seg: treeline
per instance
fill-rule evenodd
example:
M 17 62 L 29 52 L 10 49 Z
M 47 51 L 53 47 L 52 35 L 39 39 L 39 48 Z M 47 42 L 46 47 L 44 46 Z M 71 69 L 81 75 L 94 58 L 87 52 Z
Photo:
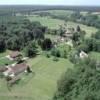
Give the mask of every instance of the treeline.
M 74 69 L 69 69 L 61 78 L 58 82 L 58 88 L 53 100 L 100 100 L 100 83 L 99 85 L 100 81 L 100 63 L 98 63 L 94 60 L 89 58 L 88 59 L 80 60 L 79 63 L 78 63 L 74 65 Z
M 85 16 L 79 13 L 81 12 L 77 11 L 76 11 L 71 14 L 66 15 L 68 14 L 63 15 L 65 14 L 61 15 L 59 15 L 59 16 L 55 14 L 48 12 L 39 12 L 33 13 L 39 15 L 42 17 L 45 16 L 50 16 L 55 19 L 59 19 L 67 21 L 72 21 L 80 23 L 85 25 L 92 26 L 98 28 L 100 28 L 100 19 L 98 15 L 94 15 L 91 13 L 87 13 L 87 15 Z
M 80 54 L 81 50 L 82 51 L 86 52 L 87 54 L 92 51 L 100 52 L 100 31 L 96 32 L 98 33 L 92 35 L 90 38 L 82 39 L 82 42 L 80 41 L 81 39 L 77 34 L 73 40 L 76 43 L 75 48 L 70 54 L 68 58 L 74 64 L 73 69 L 69 69 L 61 78 L 58 82 L 58 86 L 57 91 L 54 96 L 53 100 L 100 100 L 100 94 L 99 96 L 100 90 L 100 83 L 99 85 L 100 79 L 100 62 L 94 59 L 89 57 L 90 56 L 83 58 L 85 59 L 81 59 L 79 54 Z M 78 45 L 77 43 L 78 41 Z
M 35 40 L 44 39 L 44 35 L 46 28 L 47 27 L 43 27 L 39 22 L 31 22 L 28 20 L 22 19 L 24 20 L 16 21 L 18 20 L 9 21 L 5 23 L 1 23 L 0 26 L 0 52 L 1 52 L 7 49 L 14 50 L 23 50 L 24 48 L 25 47 L 31 43 L 31 41 Z
M 98 33 L 97 31 L 95 35 L 94 33 L 91 37 L 84 40 L 83 43 L 78 46 L 77 49 L 79 52 L 82 50 L 88 53 L 92 51 L 99 52 L 100 52 L 100 31 L 98 31 Z
M 11 5 L 2 5 L 4 6 L 0 6 L 0 13 L 1 11 L 0 15 L 11 15 L 15 13 L 24 13 L 22 14 L 30 13 L 36 11 L 52 10 L 67 10 L 80 11 L 84 11 L 95 12 L 99 12 L 100 11 L 100 7 L 98 6 L 94 7 L 96 6 L 91 7 L 93 6 L 89 7 L 90 6 L 50 6 L 42 5 L 44 6 L 36 5 L 13 5 L 15 6 Z

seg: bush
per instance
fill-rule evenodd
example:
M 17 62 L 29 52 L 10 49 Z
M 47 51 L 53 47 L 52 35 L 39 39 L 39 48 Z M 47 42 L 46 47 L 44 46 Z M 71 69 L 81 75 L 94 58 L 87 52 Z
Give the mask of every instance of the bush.
M 57 61 L 56 62 L 60 60 L 56 57 L 55 58 L 54 56 L 53 61 Z
M 58 82 L 58 88 L 56 93 L 54 97 L 54 100 L 100 100 L 100 94 L 99 96 L 100 90 L 100 71 L 99 73 L 96 69 L 96 61 L 92 59 L 85 59 L 85 61 L 81 61 L 77 64 L 75 64 L 74 69 L 71 69 L 66 72 L 61 78 Z
M 47 58 L 50 58 L 50 54 L 48 52 L 46 55 Z
M 61 54 L 60 50 L 59 50 L 55 48 L 54 47 L 51 51 L 51 55 L 55 56 L 56 57 L 61 57 Z

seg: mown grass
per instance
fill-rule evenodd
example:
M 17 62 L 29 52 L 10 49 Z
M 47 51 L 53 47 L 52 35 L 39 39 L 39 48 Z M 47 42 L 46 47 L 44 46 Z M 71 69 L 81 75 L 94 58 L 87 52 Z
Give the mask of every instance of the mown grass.
M 14 61 L 9 60 L 8 58 L 4 57 L 5 58 L 1 58 L 0 61 L 0 66 L 3 66 L 8 65 L 13 63 Z
M 31 21 L 39 21 L 42 25 L 46 26 L 51 29 L 59 29 L 60 25 L 64 26 L 66 28 L 74 27 L 75 28 L 76 28 L 78 24 L 84 32 L 85 30 L 87 34 L 86 35 L 87 37 L 92 36 L 90 35 L 96 32 L 97 32 L 98 29 L 94 28 L 96 27 L 92 27 L 85 25 L 73 22 L 70 21 L 66 22 L 63 20 L 58 19 L 54 19 L 48 16 L 49 17 L 42 17 L 34 15 L 32 16 L 28 16 L 27 18 Z M 64 25 L 66 24 L 67 26 Z
M 13 63 L 15 61 L 12 61 L 5 57 L 10 54 L 11 51 L 8 50 L 2 53 L 0 53 L 0 66 L 5 66 L 7 63 L 8 65 Z
M 52 18 L 48 16 L 49 17 L 42 17 L 34 15 L 32 16 L 28 16 L 28 19 L 31 21 L 38 21 L 43 25 L 48 27 L 52 29 L 58 29 L 59 27 L 59 25 L 63 25 L 64 23 L 64 21 L 57 19 L 52 19 Z
M 12 87 L 10 91 L 8 89 L 5 81 L 0 79 L 0 100 L 51 100 L 56 90 L 57 84 L 57 80 L 60 79 L 61 75 L 67 70 L 65 69 L 71 68 L 73 67 L 73 63 L 72 65 L 67 59 L 62 59 L 62 58 L 57 62 L 53 61 L 53 57 L 49 58 L 44 57 L 46 56 L 40 55 L 35 58 L 29 59 L 29 61 L 28 62 L 32 69 L 33 73 L 34 74 L 24 75 L 23 76 L 20 82 Z

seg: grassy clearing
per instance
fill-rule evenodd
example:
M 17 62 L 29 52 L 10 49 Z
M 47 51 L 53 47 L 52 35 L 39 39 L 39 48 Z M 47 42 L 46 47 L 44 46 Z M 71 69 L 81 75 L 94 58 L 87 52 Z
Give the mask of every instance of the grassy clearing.
M 93 28 L 95 27 L 90 27 L 86 25 L 81 24 L 69 21 L 67 22 L 63 21 L 65 20 L 54 19 L 50 17 L 42 17 L 34 15 L 32 16 L 28 16 L 27 18 L 31 21 L 39 21 L 42 25 L 46 26 L 51 29 L 58 29 L 59 27 L 59 25 L 61 25 L 67 28 L 68 27 L 72 27 L 76 28 L 78 24 L 80 26 L 82 30 L 86 31 L 87 34 L 85 35 L 88 37 L 93 33 L 94 33 L 99 29 Z M 67 27 L 63 25 L 66 24 L 67 24 Z
M 82 30 L 86 31 L 87 34 L 85 35 L 88 37 L 92 35 L 90 34 L 97 32 L 98 28 L 97 30 L 96 28 L 85 25 L 73 22 L 67 22 L 68 27 L 72 27 L 76 28 L 78 24 L 80 26 Z
M 68 10 L 50 10 L 46 11 L 48 12 L 55 15 L 62 16 L 69 16 L 74 13 L 74 11 Z
M 58 29 L 59 27 L 59 25 L 63 25 L 64 23 L 64 21 L 56 19 L 52 19 L 52 18 L 48 16 L 49 17 L 45 17 L 35 16 L 30 16 L 27 18 L 31 21 L 38 21 L 43 25 L 48 27 L 52 29 Z
M 56 35 L 46 34 L 45 35 L 46 38 L 50 38 L 52 40 L 56 40 L 60 37 Z
M 0 66 L 5 66 L 7 63 L 8 65 L 13 63 L 14 62 L 8 59 L 9 58 L 3 57 L 5 58 L 1 58 L 0 61 Z
M 4 80 L 0 80 L 1 81 L 0 84 L 0 100 L 51 100 L 51 99 L 54 94 L 56 90 L 57 81 L 61 76 L 61 74 L 65 72 L 67 68 L 72 68 L 73 65 L 66 59 L 60 59 L 58 60 L 60 61 L 56 62 L 52 60 L 54 58 L 48 58 L 48 59 L 44 56 L 40 55 L 42 56 L 36 56 L 38 57 L 29 60 L 28 62 L 32 68 L 33 72 L 35 72 L 34 76 L 33 74 L 28 75 L 24 75 L 22 80 L 16 85 L 13 86 L 11 90 L 12 91 L 8 91 L 6 84 Z
M 7 64 L 12 64 L 14 62 L 5 57 L 9 54 L 10 54 L 11 51 L 7 50 L 6 52 L 0 53 L 0 66 L 5 66 Z
M 73 13 L 75 12 L 71 10 L 47 10 L 45 11 L 35 11 L 35 13 L 48 12 L 54 15 L 63 16 L 68 16 L 72 14 Z M 34 12 L 33 13 L 34 15 Z

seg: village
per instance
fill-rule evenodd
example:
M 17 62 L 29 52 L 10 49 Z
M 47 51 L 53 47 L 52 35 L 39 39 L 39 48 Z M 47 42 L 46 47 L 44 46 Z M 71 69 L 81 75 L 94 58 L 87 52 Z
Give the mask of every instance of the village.
M 11 64 L 7 64 L 7 62 L 4 66 L 0 67 L 0 73 L 2 73 L 3 77 L 5 77 L 6 80 L 8 84 L 12 85 L 16 83 L 16 81 L 20 80 L 21 78 L 21 74 L 24 73 L 32 73 L 31 66 L 30 67 L 27 63 L 28 58 L 29 59 L 28 57 L 24 57 L 19 51 L 11 51 L 10 54 L 5 56 L 5 57 L 11 61 L 13 62 Z M 58 37 L 58 38 L 53 41 L 53 47 L 56 48 L 61 44 L 64 44 L 70 46 L 72 49 L 73 47 L 72 39 L 73 35 L 73 34 L 77 32 L 74 28 L 68 28 L 63 35 Z M 88 54 L 83 51 L 79 51 L 81 52 L 77 55 L 75 55 L 76 59 L 78 56 L 82 59 L 87 58 L 88 56 Z

